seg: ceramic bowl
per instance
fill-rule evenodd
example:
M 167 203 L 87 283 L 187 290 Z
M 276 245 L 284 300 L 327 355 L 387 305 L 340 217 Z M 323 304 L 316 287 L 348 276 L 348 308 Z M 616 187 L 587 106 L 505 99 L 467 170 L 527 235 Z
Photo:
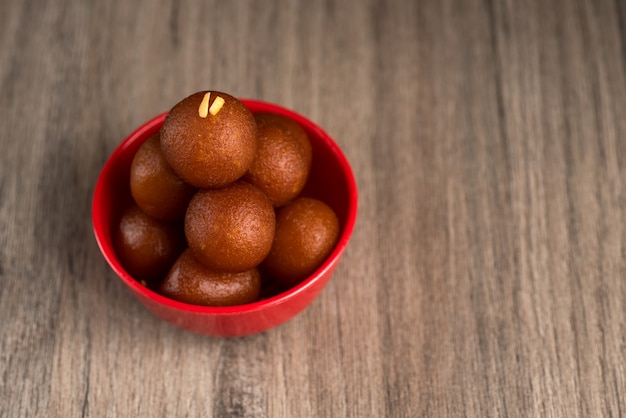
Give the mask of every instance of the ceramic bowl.
M 262 332 L 277 326 L 289 320 L 305 309 L 320 293 L 327 284 L 344 253 L 349 241 L 355 224 L 357 212 L 357 189 L 353 173 L 348 161 L 338 146 L 328 134 L 308 119 L 290 110 L 273 104 L 252 100 L 241 100 L 253 113 L 262 112 L 278 113 L 294 120 L 302 126 L 309 136 L 312 147 L 313 157 L 309 178 L 302 195 L 318 198 L 328 204 L 336 213 L 340 222 L 340 234 L 337 244 L 322 265 L 311 275 L 297 285 L 288 289 L 264 288 L 262 299 L 248 304 L 225 307 L 210 307 L 193 305 L 176 301 L 163 296 L 142 285 L 125 270 L 116 253 L 113 243 L 113 232 L 123 209 L 131 203 L 129 176 L 132 159 L 140 145 L 159 130 L 167 113 L 157 116 L 143 124 L 122 141 L 104 165 L 96 184 L 93 198 L 92 213 L 93 228 L 97 242 L 105 259 L 120 280 L 145 307 L 159 318 L 188 331 L 205 335 L 226 337 L 247 335 Z

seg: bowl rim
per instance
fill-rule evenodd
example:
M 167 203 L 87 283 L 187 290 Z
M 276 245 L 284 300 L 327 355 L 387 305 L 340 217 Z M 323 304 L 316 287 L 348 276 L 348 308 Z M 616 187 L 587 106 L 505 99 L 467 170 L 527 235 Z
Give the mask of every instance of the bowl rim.
M 246 304 L 230 306 L 209 306 L 195 305 L 170 299 L 144 286 L 127 272 L 118 260 L 113 247 L 112 239 L 106 240 L 107 231 L 101 228 L 100 222 L 106 215 L 103 208 L 98 204 L 105 192 L 104 178 L 110 177 L 117 156 L 139 137 L 146 137 L 158 131 L 168 113 L 163 112 L 143 123 L 121 141 L 107 159 L 98 176 L 92 198 L 92 227 L 98 246 L 106 261 L 120 279 L 135 293 L 150 301 L 180 311 L 198 314 L 227 316 L 258 311 L 282 304 L 304 293 L 332 270 L 346 248 L 355 226 L 358 209 L 358 191 L 353 171 L 346 157 L 336 142 L 325 131 L 312 121 L 289 109 L 275 104 L 253 99 L 239 99 L 249 108 L 263 110 L 252 110 L 253 113 L 269 112 L 283 115 L 294 120 L 318 137 L 326 144 L 341 167 L 346 180 L 348 209 L 345 221 L 336 245 L 322 264 L 309 276 L 298 284 L 275 295 Z

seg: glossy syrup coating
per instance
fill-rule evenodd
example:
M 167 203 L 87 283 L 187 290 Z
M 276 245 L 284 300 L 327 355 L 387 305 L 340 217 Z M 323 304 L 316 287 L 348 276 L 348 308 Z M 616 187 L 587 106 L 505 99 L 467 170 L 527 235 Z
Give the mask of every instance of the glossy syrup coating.
M 326 204 L 316 199 L 304 197 L 299 197 L 292 202 L 277 210 L 275 238 L 270 252 L 261 267 L 280 284 L 291 286 L 297 284 L 311 274 L 320 266 L 336 244 L 339 234 L 339 222 L 333 210 Z
M 137 205 L 132 205 L 122 215 L 119 223 L 114 232 L 114 245 L 123 266 L 133 277 L 147 285 L 153 285 L 165 277 L 168 271 L 174 262 L 186 247 L 186 243 L 182 226 L 158 221 L 142 212 Z
M 261 288 L 261 277 L 257 268 L 238 273 L 216 272 L 206 267 L 195 258 L 190 250 L 186 250 L 180 255 L 159 287 L 157 291 L 168 298 L 191 304 L 209 306 L 228 306 L 239 305 L 252 302 L 258 299 Z
M 259 265 L 269 252 L 274 235 L 275 225 L 275 212 L 267 196 L 254 185 L 241 181 L 219 189 L 206 189 L 198 191 L 191 200 L 185 218 L 185 234 L 190 248 L 197 259 L 210 269 L 217 271 L 239 272 L 248 270 Z
M 258 147 L 256 157 L 244 179 L 262 190 L 269 198 L 274 207 L 282 206 L 297 196 L 305 185 L 309 171 L 310 159 L 301 143 L 283 121 L 277 119 L 276 115 L 269 113 L 255 114 L 257 125 L 257 135 Z
M 252 114 L 246 106 L 235 98 L 225 93 L 214 91 L 202 91 L 191 95 L 176 104 L 170 111 L 164 121 L 161 131 L 161 147 L 165 158 L 176 174 L 188 183 L 198 188 L 215 188 L 224 186 L 235 181 L 245 174 L 254 160 L 257 146 L 256 137 L 256 123 Z
M 162 154 L 158 134 L 156 134 L 143 143 L 136 153 L 131 164 L 130 179 L 130 189 L 134 200 L 143 212 L 157 219 L 165 221 L 183 221 L 188 203 L 195 192 L 195 188 L 186 183 L 174 173 Z

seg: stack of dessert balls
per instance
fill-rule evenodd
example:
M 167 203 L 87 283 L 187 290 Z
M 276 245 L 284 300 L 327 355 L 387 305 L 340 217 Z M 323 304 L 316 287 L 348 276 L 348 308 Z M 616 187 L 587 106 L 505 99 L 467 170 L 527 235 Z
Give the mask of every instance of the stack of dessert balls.
M 255 301 L 264 296 L 262 289 L 273 286 L 284 289 L 299 283 L 317 269 L 335 246 L 339 233 L 339 223 L 336 215 L 328 205 L 317 199 L 301 196 L 312 163 L 312 150 L 307 134 L 297 122 L 278 114 L 268 113 L 252 113 L 241 101 L 223 92 L 201 91 L 183 99 L 169 111 L 159 132 L 141 145 L 133 159 L 130 172 L 130 188 L 133 202 L 122 214 L 114 234 L 114 244 L 120 260 L 129 273 L 144 285 L 169 298 L 190 304 L 210 306 L 239 305 Z

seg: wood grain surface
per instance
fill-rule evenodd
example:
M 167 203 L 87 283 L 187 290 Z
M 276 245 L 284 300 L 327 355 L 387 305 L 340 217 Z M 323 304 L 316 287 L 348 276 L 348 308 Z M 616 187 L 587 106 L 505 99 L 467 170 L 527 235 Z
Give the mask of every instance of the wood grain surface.
M 173 417 L 177 416 L 318 417 L 625 417 L 626 411 L 626 5 L 623 0 L 265 1 L 4 1 L 0 2 L 0 373 L 0 417 Z M 116 277 L 99 252 L 91 228 L 91 199 L 97 175 L 111 152 L 135 127 L 194 91 L 215 89 L 286 106 L 311 118 L 335 138 L 353 166 L 360 193 L 359 214 L 352 241 L 331 282 L 317 300 L 297 318 L 266 333 L 225 340 L 194 335 L 165 324 L 143 308 Z

